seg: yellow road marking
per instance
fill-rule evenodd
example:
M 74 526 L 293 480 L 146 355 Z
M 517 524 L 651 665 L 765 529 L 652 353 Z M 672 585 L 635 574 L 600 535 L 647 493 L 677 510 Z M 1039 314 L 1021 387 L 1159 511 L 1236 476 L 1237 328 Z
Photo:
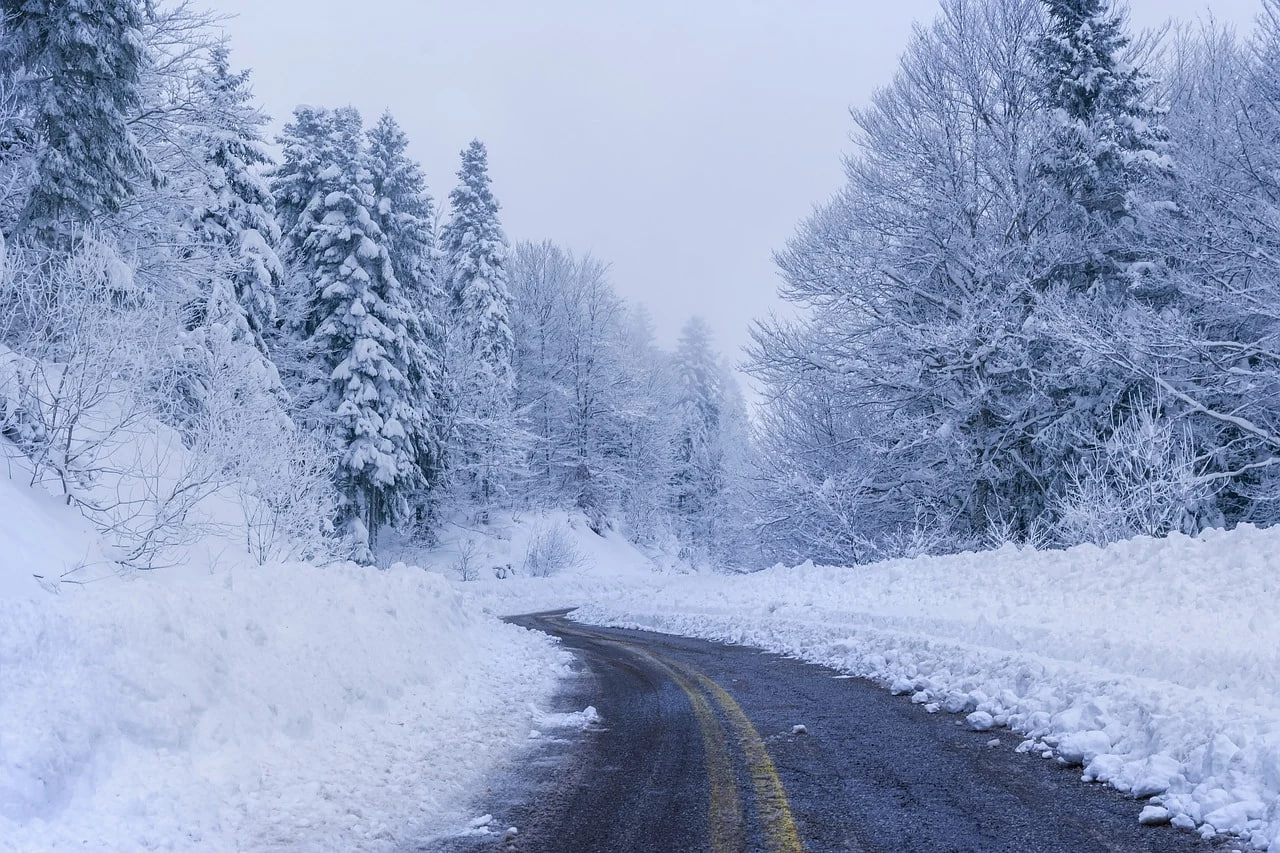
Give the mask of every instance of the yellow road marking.
M 696 670 L 664 658 L 665 662 L 695 678 L 720 707 L 734 729 L 744 754 L 754 790 L 758 816 L 763 828 L 768 846 L 775 853 L 803 853 L 803 848 L 784 788 L 761 737 L 740 706 L 721 685 Z
M 689 698 L 702 732 L 707 771 L 710 783 L 710 799 L 709 822 L 711 830 L 713 850 L 717 853 L 737 853 L 744 848 L 743 819 L 737 784 L 726 744 L 726 735 L 724 729 L 707 700 L 692 682 L 661 661 L 648 655 L 655 664 L 664 670 Z
M 568 629 L 562 622 L 561 630 L 598 642 L 613 644 L 643 656 L 665 671 L 688 697 L 702 732 L 711 797 L 709 820 L 714 853 L 735 853 L 745 847 L 742 813 L 737 784 L 726 744 L 725 730 L 703 692 L 710 696 L 721 709 L 736 735 L 743 752 L 755 794 L 756 810 L 771 853 L 803 853 L 803 848 L 784 788 L 761 737 L 740 706 L 723 687 L 697 670 L 649 650 L 640 644 L 579 630 Z

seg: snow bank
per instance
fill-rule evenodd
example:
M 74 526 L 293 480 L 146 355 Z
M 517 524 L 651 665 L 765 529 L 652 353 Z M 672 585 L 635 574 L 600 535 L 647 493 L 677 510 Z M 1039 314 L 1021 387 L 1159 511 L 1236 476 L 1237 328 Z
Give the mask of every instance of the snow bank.
M 399 564 L 383 571 L 349 565 L 255 564 L 229 539 L 205 539 L 175 568 L 121 575 L 102 557 L 93 530 L 76 511 L 16 479 L 0 478 L 0 850 L 402 850 L 467 824 L 466 804 L 490 770 L 524 746 L 567 661 L 548 638 L 477 614 L 440 575 Z M 76 584 L 55 581 L 75 568 Z
M 404 566 L 383 573 L 349 565 L 321 568 L 293 565 L 216 571 L 196 576 L 163 572 L 57 596 L 52 601 L 0 601 L 0 849 L 392 850 L 466 821 L 461 809 L 488 770 L 523 744 L 536 715 L 531 705 L 547 699 L 563 666 L 560 654 L 542 636 L 467 614 L 445 580 Z
M 1153 797 L 1143 819 L 1239 835 L 1261 849 L 1280 849 L 1280 530 L 1244 529 L 1194 538 L 1137 539 L 1102 549 L 1090 546 L 1046 553 L 1008 548 L 989 553 L 894 561 L 858 568 L 782 567 L 744 577 L 668 576 L 659 584 L 595 584 L 564 604 L 585 602 L 575 618 L 594 623 L 639 627 L 755 645 L 875 679 L 932 711 L 967 712 L 1028 735 L 1021 750 L 1080 764 L 1085 779 L 1106 782 L 1137 797 Z

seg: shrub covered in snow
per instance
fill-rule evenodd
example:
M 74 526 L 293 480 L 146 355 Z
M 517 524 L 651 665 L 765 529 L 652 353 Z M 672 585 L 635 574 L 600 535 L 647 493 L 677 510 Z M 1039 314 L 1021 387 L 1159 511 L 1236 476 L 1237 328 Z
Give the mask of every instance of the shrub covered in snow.
M 571 539 L 561 527 L 554 525 L 545 525 L 535 530 L 529 541 L 523 563 L 523 571 L 527 576 L 544 578 L 563 571 L 579 567 L 582 559 Z

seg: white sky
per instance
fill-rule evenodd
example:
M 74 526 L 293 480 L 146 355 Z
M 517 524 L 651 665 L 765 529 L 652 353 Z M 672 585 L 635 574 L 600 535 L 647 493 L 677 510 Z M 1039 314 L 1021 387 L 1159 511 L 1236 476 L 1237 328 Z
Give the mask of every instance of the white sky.
M 726 353 L 736 360 L 751 320 L 778 306 L 772 251 L 781 247 L 810 208 L 838 188 L 851 122 L 847 112 L 889 79 L 914 21 L 933 18 L 937 0 L 494 0 L 203 0 L 210 9 L 236 15 L 227 23 L 235 66 L 254 68 L 255 91 L 279 125 L 298 103 L 357 106 L 369 122 L 388 106 L 405 128 L 438 202 L 454 184 L 458 152 L 474 136 L 486 142 L 505 227 L 512 240 L 547 238 L 610 263 L 618 292 L 649 307 L 663 344 L 670 346 L 688 315 L 701 314 L 709 321 Z M 1262 0 L 1130 0 L 1131 20 L 1141 27 L 1207 13 L 1247 30 Z

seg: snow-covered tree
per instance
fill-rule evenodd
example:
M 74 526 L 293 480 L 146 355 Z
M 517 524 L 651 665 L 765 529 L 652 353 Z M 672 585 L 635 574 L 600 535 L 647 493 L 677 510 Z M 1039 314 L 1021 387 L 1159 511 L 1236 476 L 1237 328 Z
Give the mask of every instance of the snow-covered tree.
M 718 560 L 723 559 L 729 531 L 740 533 L 741 525 L 727 523 L 738 507 L 731 506 L 732 487 L 730 481 L 736 473 L 733 459 L 745 437 L 745 408 L 736 384 L 714 350 L 711 330 L 700 317 L 693 317 L 684 325 L 674 357 L 675 376 L 675 437 L 672 486 L 672 495 L 677 522 L 690 542 Z
M 1 63 L 12 73 L 29 129 L 37 137 L 32 185 L 18 224 L 47 233 L 54 229 L 64 232 L 113 212 L 141 186 L 158 183 L 161 177 L 127 123 L 141 104 L 139 79 L 148 58 L 143 38 L 144 10 L 138 0 L 4 0 L 0 5 L 5 17 Z
M 443 475 L 445 397 L 443 384 L 444 328 L 440 315 L 449 308 L 437 279 L 438 268 L 434 239 L 434 210 L 421 167 L 407 156 L 408 139 L 391 114 L 385 111 L 368 134 L 368 162 L 375 215 L 383 233 L 391 263 L 408 309 L 406 323 L 409 337 L 417 344 L 410 351 L 417 356 L 406 372 L 412 386 L 413 410 L 419 419 L 414 428 L 424 484 L 433 488 L 441 483 Z M 414 501 L 421 521 L 425 524 L 438 497 L 429 491 Z
M 844 190 L 809 220 L 779 259 L 785 278 L 784 296 L 809 309 L 798 319 L 763 323 L 756 331 L 754 370 L 767 387 L 762 442 L 776 458 L 764 461 L 763 517 L 782 547 L 819 547 L 827 558 L 858 559 L 987 541 L 996 529 L 1024 536 L 1049 528 L 1072 467 L 1147 404 L 1178 405 L 1149 375 L 1177 369 L 1167 353 L 1153 350 L 1149 317 L 1185 316 L 1191 309 L 1165 234 L 1178 215 L 1178 181 L 1155 87 L 1136 62 L 1119 15 L 1103 0 L 948 0 L 934 25 L 916 31 L 893 82 L 855 115 L 859 131 Z
M 778 258 L 784 277 L 783 296 L 808 310 L 795 319 L 765 321 L 755 330 L 751 369 L 765 386 L 764 445 L 783 455 L 763 471 L 769 522 L 781 557 L 824 541 L 831 559 L 858 560 L 893 552 L 892 542 L 913 543 L 926 528 L 958 544 L 970 541 L 995 517 L 1037 515 L 1044 491 L 1030 459 L 1036 428 L 1034 361 L 1024 324 L 1031 298 L 1032 164 L 1045 120 L 1037 105 L 1035 50 L 1045 22 L 1037 0 L 992 0 L 983 4 L 951 0 L 932 26 L 918 28 L 891 83 L 855 114 L 858 150 L 847 160 L 847 185 L 810 218 Z
M 307 356 L 322 367 L 323 395 L 314 395 L 312 416 L 331 438 L 339 452 L 338 484 L 344 498 L 341 521 L 354 544 L 356 559 L 371 560 L 379 526 L 399 516 L 404 498 L 421 483 L 417 428 L 424 418 L 416 410 L 412 372 L 423 359 L 409 330 L 411 313 L 396 277 L 384 233 L 379 226 L 359 113 L 348 107 L 329 112 L 306 107 L 299 109 L 281 137 L 285 157 L 273 180 L 277 205 L 283 216 L 285 258 L 291 280 L 289 288 L 300 306 L 293 318 Z
M 643 308 L 629 305 L 622 322 L 619 361 L 626 369 L 626 382 L 617 400 L 617 442 L 621 449 L 618 502 L 632 536 L 641 541 L 655 543 L 667 538 L 675 532 L 671 514 L 676 439 L 678 426 L 673 415 L 676 384 L 669 354 L 658 347 L 652 322 Z
M 1202 486 L 1211 486 L 1216 494 L 1214 506 L 1199 523 L 1274 523 L 1280 519 L 1274 498 L 1280 488 L 1280 288 L 1279 198 L 1280 148 L 1280 7 L 1267 0 L 1252 43 L 1241 43 L 1229 31 L 1211 23 L 1180 31 L 1167 54 L 1170 101 L 1167 123 L 1178 148 L 1177 215 L 1163 221 L 1161 249 L 1171 258 L 1180 299 L 1175 306 L 1156 306 L 1127 316 L 1119 332 L 1095 337 L 1090 344 L 1147 381 L 1162 398 L 1167 417 L 1180 417 L 1188 423 L 1193 469 Z
M 1049 200 L 1062 237 L 1057 245 L 1070 244 L 1072 251 L 1056 263 L 1050 274 L 1055 279 L 1071 278 L 1075 289 L 1121 290 L 1138 271 L 1133 266 L 1147 258 L 1135 257 L 1135 246 L 1143 236 L 1132 229 L 1149 223 L 1160 201 L 1142 196 L 1152 180 L 1172 171 L 1171 149 L 1160 111 L 1153 105 L 1153 81 L 1125 55 L 1129 44 L 1121 14 L 1111 8 L 1110 0 L 1042 0 L 1048 10 L 1049 30 L 1038 46 L 1038 60 L 1045 89 L 1043 108 L 1048 111 L 1052 127 L 1047 146 L 1038 163 L 1038 175 L 1056 191 Z
M 450 217 L 441 238 L 447 280 L 446 289 L 452 301 L 454 324 L 462 330 L 487 379 L 504 391 L 509 391 L 513 382 L 511 363 L 513 340 L 510 325 L 510 295 L 507 285 L 507 241 L 498 219 L 499 204 L 491 192 L 485 145 L 474 139 L 461 154 L 461 167 L 458 173 L 459 183 L 450 194 Z
M 448 327 L 447 381 L 453 412 L 448 465 L 461 477 L 475 498 L 485 505 L 497 498 L 504 470 L 517 459 L 512 403 L 514 376 L 512 361 L 514 342 L 511 327 L 511 298 L 507 283 L 507 242 L 498 218 L 499 204 L 492 194 L 485 146 L 476 139 L 462 153 L 458 184 L 450 194 L 450 217 L 441 234 L 441 247 L 446 291 L 451 305 Z
M 283 268 L 275 249 L 280 237 L 271 191 L 260 171 L 272 162 L 265 148 L 262 130 L 268 119 L 253 102 L 248 71 L 231 72 L 227 47 L 220 45 L 213 49 L 206 72 L 198 78 L 196 94 L 202 101 L 202 122 L 192 133 L 205 159 L 209 198 L 193 212 L 193 226 L 200 239 L 217 245 L 227 250 L 229 266 L 211 294 L 207 314 L 233 326 L 237 333 L 251 340 L 264 353 L 268 351 L 265 340 L 277 318 L 276 294 L 283 282 Z M 230 292 L 220 293 L 223 280 L 230 285 Z
M 647 356 L 629 321 L 626 305 L 609 284 L 605 265 L 588 256 L 579 257 L 549 242 L 517 245 L 510 264 L 516 377 L 516 407 L 521 425 L 529 437 L 528 464 L 531 497 L 538 500 L 572 505 L 584 511 L 598 526 L 618 512 L 631 483 L 627 470 L 633 450 L 631 430 L 637 426 L 643 404 L 638 398 Z

